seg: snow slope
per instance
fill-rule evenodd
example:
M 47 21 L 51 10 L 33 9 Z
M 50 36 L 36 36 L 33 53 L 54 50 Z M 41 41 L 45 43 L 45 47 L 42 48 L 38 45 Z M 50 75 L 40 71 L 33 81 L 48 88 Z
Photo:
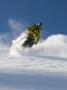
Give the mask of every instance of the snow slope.
M 50 36 L 45 40 L 41 40 L 41 42 L 37 43 L 39 44 L 35 46 L 35 44 L 31 49 L 25 48 L 27 49 L 23 48 L 22 47 L 23 39 L 21 42 L 20 40 L 24 35 L 24 33 L 22 33 L 15 41 L 14 39 L 12 46 L 10 48 L 6 47 L 3 46 L 5 45 L 1 45 L 3 43 L 0 44 L 1 46 L 0 49 L 0 90 L 67 90 L 67 36 L 58 34 L 59 35 L 54 35 Z

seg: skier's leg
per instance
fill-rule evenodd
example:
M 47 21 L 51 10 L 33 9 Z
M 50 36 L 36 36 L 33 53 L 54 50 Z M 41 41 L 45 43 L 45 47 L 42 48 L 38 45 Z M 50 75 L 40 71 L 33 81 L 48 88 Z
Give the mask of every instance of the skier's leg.
M 26 40 L 23 44 L 22 46 L 27 47 L 32 47 L 35 42 L 35 39 L 32 35 L 28 35 L 27 39 Z

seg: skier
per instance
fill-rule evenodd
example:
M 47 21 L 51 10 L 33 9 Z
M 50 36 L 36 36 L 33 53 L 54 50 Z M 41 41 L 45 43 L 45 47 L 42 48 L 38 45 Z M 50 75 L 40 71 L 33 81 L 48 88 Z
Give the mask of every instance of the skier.
M 40 22 L 39 24 L 35 24 L 27 28 L 27 37 L 25 41 L 22 46 L 25 47 L 31 47 L 35 44 L 37 44 L 40 39 L 40 35 L 42 27 L 42 23 Z

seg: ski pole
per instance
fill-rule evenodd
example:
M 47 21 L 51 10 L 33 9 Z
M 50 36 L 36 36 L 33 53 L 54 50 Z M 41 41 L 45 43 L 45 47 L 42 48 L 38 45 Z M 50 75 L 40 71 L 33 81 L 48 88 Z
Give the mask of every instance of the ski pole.
M 26 36 L 24 36 L 24 37 L 20 39 L 20 40 L 16 42 L 15 43 L 15 44 L 20 43 L 18 42 L 24 39 Z
M 24 39 L 26 36 L 24 36 L 24 37 L 20 39 L 20 41 Z

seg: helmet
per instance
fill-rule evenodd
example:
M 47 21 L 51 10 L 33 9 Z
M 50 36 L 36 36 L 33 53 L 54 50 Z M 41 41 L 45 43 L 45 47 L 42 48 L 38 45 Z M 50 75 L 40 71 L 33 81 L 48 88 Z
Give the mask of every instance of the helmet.
M 40 23 L 36 24 L 33 25 L 33 28 L 37 30 L 41 30 L 42 26 L 42 25 L 41 21 Z
M 36 25 L 41 26 L 42 26 L 42 23 L 41 22 Z
M 37 24 L 38 30 L 41 30 L 42 28 L 42 23 L 41 22 Z

